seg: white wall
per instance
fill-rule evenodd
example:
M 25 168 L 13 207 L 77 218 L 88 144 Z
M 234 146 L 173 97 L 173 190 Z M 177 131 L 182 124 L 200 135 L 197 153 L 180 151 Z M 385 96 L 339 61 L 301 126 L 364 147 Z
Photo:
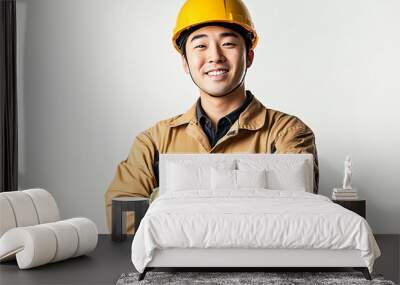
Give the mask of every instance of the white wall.
M 49 190 L 57 200 L 63 217 L 85 216 L 94 220 L 102 233 L 106 232 L 103 196 L 119 162 L 125 159 L 135 136 L 158 121 L 185 112 L 197 99 L 198 93 L 193 83 L 181 68 L 179 56 L 172 47 L 170 40 L 177 13 L 183 1 L 146 0 L 17 0 L 18 38 L 20 188 L 42 187 Z M 249 70 L 246 85 L 266 106 L 297 115 L 314 130 L 319 154 L 321 178 L 320 194 L 329 195 L 332 188 L 341 184 L 344 157 L 348 154 L 352 155 L 354 166 L 353 184 L 367 200 L 367 217 L 375 233 L 400 233 L 400 148 L 399 82 L 400 66 L 400 1 L 346 0 L 266 1 L 246 0 L 260 37 L 253 67 Z

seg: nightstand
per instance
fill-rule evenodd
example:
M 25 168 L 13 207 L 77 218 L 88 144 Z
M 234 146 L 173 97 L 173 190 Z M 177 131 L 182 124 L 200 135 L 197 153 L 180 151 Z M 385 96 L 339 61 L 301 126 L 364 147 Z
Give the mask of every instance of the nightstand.
M 347 209 L 352 211 L 356 213 L 364 218 L 366 218 L 366 200 L 356 199 L 358 200 L 332 200 L 333 202 L 338 204 Z
M 126 237 L 122 230 L 126 228 L 126 226 L 124 223 L 123 214 L 127 211 L 133 211 L 135 214 L 135 233 L 138 228 L 140 223 L 140 222 L 144 216 L 149 206 L 149 199 L 141 197 L 117 197 L 112 199 L 112 230 L 111 237 L 113 241 L 123 241 Z

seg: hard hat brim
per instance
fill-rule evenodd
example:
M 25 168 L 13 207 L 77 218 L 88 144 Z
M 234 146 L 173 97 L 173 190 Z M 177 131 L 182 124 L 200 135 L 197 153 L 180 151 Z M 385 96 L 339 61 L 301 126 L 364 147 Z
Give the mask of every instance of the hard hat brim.
M 258 37 L 256 31 L 251 27 L 242 23 L 239 23 L 235 21 L 219 20 L 208 20 L 210 21 L 205 21 L 190 25 L 175 32 L 173 37 L 172 39 L 174 48 L 179 52 L 181 53 L 182 52 L 180 47 L 177 41 L 183 32 L 194 28 L 198 26 L 203 26 L 208 23 L 211 25 L 214 23 L 222 23 L 235 24 L 242 27 L 244 29 L 252 34 L 252 41 L 250 47 L 250 49 L 254 49 L 256 46 L 258 42 Z

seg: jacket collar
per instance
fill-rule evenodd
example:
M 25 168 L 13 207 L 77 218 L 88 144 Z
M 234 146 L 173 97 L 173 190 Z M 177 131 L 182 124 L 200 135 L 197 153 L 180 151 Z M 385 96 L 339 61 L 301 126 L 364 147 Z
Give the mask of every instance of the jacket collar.
M 243 112 L 240 115 L 238 121 L 238 128 L 246 129 L 251 130 L 255 130 L 259 129 L 264 126 L 265 122 L 266 114 L 267 111 L 265 106 L 253 95 L 253 99 Z M 169 123 L 169 127 L 176 127 L 185 124 L 193 124 L 197 125 L 198 123 L 196 114 L 196 110 L 197 100 L 187 112 L 176 118 Z
M 242 104 L 234 110 L 220 119 L 221 120 L 224 118 L 229 121 L 231 125 L 238 119 L 240 115 L 252 101 L 253 95 L 250 91 L 247 90 L 245 95 L 246 97 Z M 201 120 L 203 116 L 207 122 L 209 119 L 207 115 L 203 109 L 201 105 L 201 100 L 200 96 L 197 101 L 196 110 L 196 115 L 197 121 L 201 123 Z

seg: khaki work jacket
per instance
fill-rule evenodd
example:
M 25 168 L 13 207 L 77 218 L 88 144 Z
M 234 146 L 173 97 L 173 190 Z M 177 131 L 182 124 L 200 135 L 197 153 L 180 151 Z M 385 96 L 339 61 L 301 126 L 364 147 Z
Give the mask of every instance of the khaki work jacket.
M 254 96 L 252 101 L 240 115 L 225 135 L 212 148 L 206 135 L 197 121 L 195 104 L 185 113 L 157 122 L 154 126 L 147 129 L 137 135 L 134 140 L 127 159 L 119 163 L 114 177 L 105 194 L 105 202 L 108 227 L 111 231 L 111 202 L 113 197 L 128 196 L 134 196 L 149 197 L 158 185 L 153 166 L 156 153 L 310 153 L 314 155 L 314 193 L 318 193 L 318 185 L 319 177 L 317 151 L 315 143 L 315 138 L 312 130 L 297 117 L 267 108 Z M 133 233 L 134 216 L 130 214 L 127 219 L 127 233 Z

